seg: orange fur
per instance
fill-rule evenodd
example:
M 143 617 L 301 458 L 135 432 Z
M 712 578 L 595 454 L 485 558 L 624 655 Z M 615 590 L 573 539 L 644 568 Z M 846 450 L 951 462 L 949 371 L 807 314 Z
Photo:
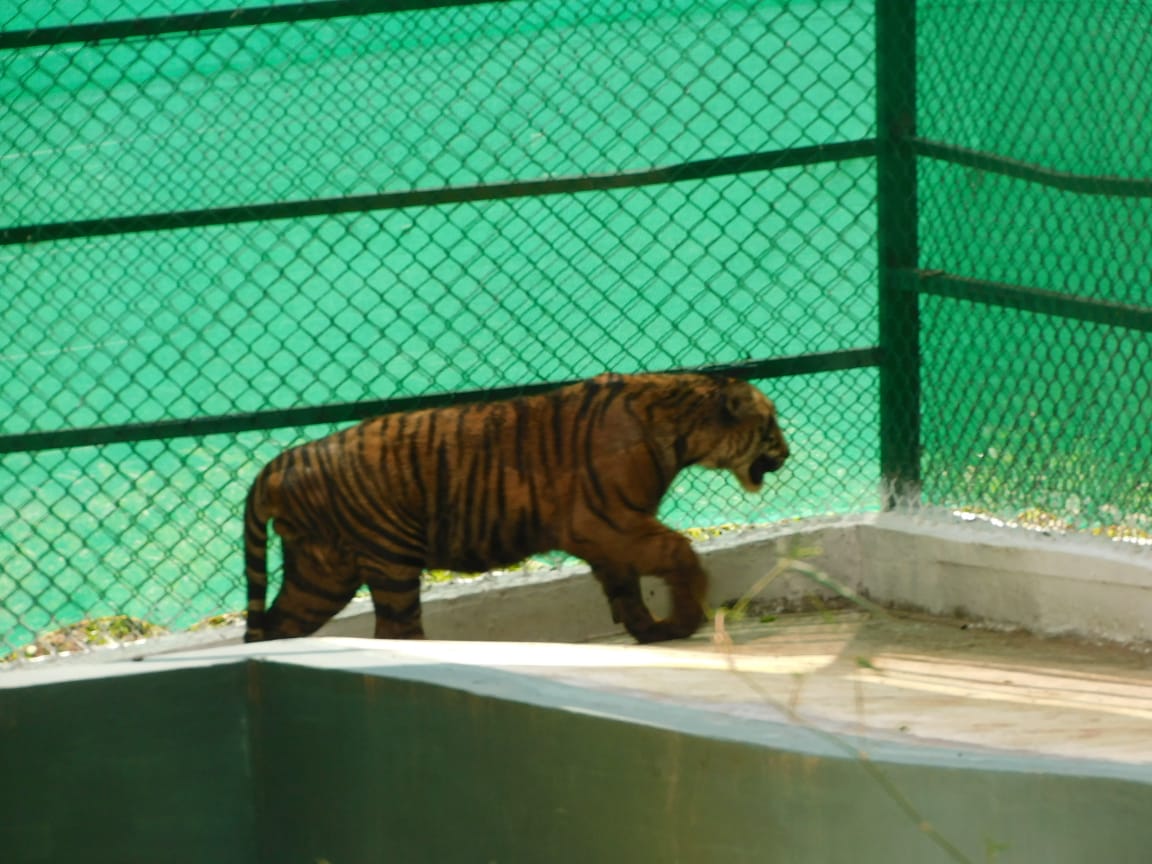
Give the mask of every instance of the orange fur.
M 732 471 L 747 490 L 758 491 L 765 471 L 775 471 L 790 455 L 771 401 L 747 382 L 696 374 L 608 375 L 539 395 L 504 401 L 385 415 L 280 454 L 262 470 L 250 489 L 245 511 L 245 558 L 249 598 L 247 642 L 310 634 L 342 608 L 362 584 L 368 584 L 375 605 L 377 637 L 421 637 L 420 576 L 425 567 L 480 572 L 542 552 L 560 549 L 587 561 L 607 596 L 614 617 L 640 642 L 690 636 L 702 622 L 707 578 L 688 540 L 656 520 L 658 505 L 677 473 L 690 463 Z M 284 541 L 284 582 L 278 598 L 266 611 L 268 521 Z M 639 580 L 641 574 L 663 577 L 673 593 L 671 617 L 656 621 L 642 602 Z

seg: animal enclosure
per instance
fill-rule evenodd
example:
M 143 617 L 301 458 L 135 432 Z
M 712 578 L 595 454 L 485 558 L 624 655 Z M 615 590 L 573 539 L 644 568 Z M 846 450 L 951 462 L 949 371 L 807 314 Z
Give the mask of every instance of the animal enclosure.
M 263 4 L 221 0 L 17 0 L 0 13 L 0 405 L 0 656 L 41 634 L 92 617 L 126 614 L 175 630 L 242 605 L 241 512 L 246 487 L 264 462 L 284 448 L 380 412 L 498 396 L 604 372 L 712 368 L 753 380 L 777 402 L 794 457 L 762 497 L 750 499 L 725 477 L 683 474 L 664 510 L 675 527 L 739 525 L 914 505 L 1143 543 L 1152 535 L 1152 130 L 1147 71 L 1152 68 L 1146 0 L 838 0 L 834 2 L 438 2 L 358 0 Z

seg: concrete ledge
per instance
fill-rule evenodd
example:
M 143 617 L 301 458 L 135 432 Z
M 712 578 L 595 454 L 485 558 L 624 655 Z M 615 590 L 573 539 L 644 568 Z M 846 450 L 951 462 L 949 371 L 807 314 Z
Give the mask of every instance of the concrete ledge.
M 876 726 L 879 703 L 859 702 L 861 686 L 873 694 L 899 692 L 923 673 L 902 674 L 897 655 L 862 673 L 853 659 L 861 645 L 849 621 L 840 638 L 800 631 L 790 653 L 777 643 L 734 655 L 734 669 L 707 644 L 678 642 L 678 647 L 309 639 L 211 650 L 113 665 L 56 664 L 45 674 L 0 675 L 0 760 L 13 780 L 0 786 L 0 847 L 8 861 L 165 862 L 403 861 L 696 862 L 847 861 L 874 864 L 997 860 L 1003 864 L 1080 864 L 1087 860 L 1144 861 L 1152 844 L 1152 763 L 991 750 L 978 744 L 918 739 L 828 727 L 826 713 L 801 721 L 784 701 L 745 688 L 750 675 L 774 687 L 802 688 L 801 712 L 833 704 L 817 692 L 817 670 L 836 657 L 823 681 L 836 684 L 850 712 Z M 1098 717 L 1129 741 L 1147 741 L 1147 673 Z M 929 710 L 965 727 L 973 715 L 953 701 L 919 703 L 915 717 Z M 1022 704 L 1000 706 L 999 724 Z M 958 680 L 955 666 L 943 670 L 939 680 Z
M 1095 538 L 1044 535 L 1038 532 L 967 522 L 943 515 L 872 514 L 845 519 L 811 520 L 746 530 L 696 544 L 712 576 L 710 601 L 714 606 L 742 596 L 782 558 L 803 550 L 819 550 L 806 560 L 843 586 L 883 605 L 963 618 L 980 625 L 1152 647 L 1152 549 Z M 427 585 L 424 594 L 425 624 L 430 638 L 459 640 L 583 642 L 622 636 L 586 566 L 489 574 L 473 579 Z M 114 660 L 242 642 L 242 627 L 232 626 L 201 633 L 183 633 L 69 658 L 69 662 Z M 794 607 L 810 596 L 829 600 L 836 592 L 800 574 L 788 572 L 757 596 L 764 604 Z M 374 625 L 369 598 L 358 598 L 316 635 L 371 637 Z M 657 613 L 666 608 L 666 595 L 661 582 L 645 579 L 646 600 Z
M 969 619 L 985 625 L 1024 629 L 1035 633 L 1131 644 L 1152 643 L 1152 549 L 1096 538 L 1045 535 L 1039 532 L 966 523 L 941 524 L 937 521 L 886 514 L 857 528 L 858 568 L 838 574 L 863 593 L 881 603 Z
M 782 558 L 803 550 L 819 550 L 806 560 L 837 582 L 881 604 L 966 619 L 982 625 L 1129 644 L 1152 643 L 1152 553 L 1151 549 L 1095 538 L 1058 536 L 926 516 L 881 514 L 846 520 L 804 522 L 754 529 L 698 544 L 712 579 L 710 601 L 715 606 L 743 595 Z M 543 641 L 588 641 L 617 633 L 598 587 L 583 566 L 555 572 L 501 574 L 430 588 L 425 601 L 427 631 L 432 638 Z M 836 593 L 800 574 L 787 573 L 758 595 L 763 602 L 787 607 L 810 595 L 828 599 Z M 371 636 L 374 626 L 369 602 L 360 599 L 320 631 L 324 636 Z M 646 599 L 654 610 L 666 609 L 666 595 L 658 580 L 645 580 Z
M 466 641 L 394 642 L 333 637 L 239 646 L 240 632 L 173 637 L 98 655 L 109 661 L 149 652 L 141 663 L 33 663 L 0 675 L 0 761 L 16 780 L 0 788 L 0 848 L 11 861 L 279 861 L 474 860 L 763 862 L 767 861 L 1065 862 L 1145 860 L 1152 837 L 1152 670 L 1143 654 L 859 612 L 747 621 L 731 646 L 713 644 L 709 633 L 661 646 L 556 643 L 629 640 L 614 628 L 597 586 L 582 567 L 556 572 L 502 574 L 430 588 L 426 600 L 429 635 Z M 840 586 L 887 605 L 964 617 L 987 626 L 1146 647 L 1152 623 L 1152 554 L 1145 548 L 907 516 L 883 515 L 749 531 L 700 544 L 713 577 L 713 604 L 741 596 L 783 557 L 799 554 Z M 771 583 L 758 599 L 788 607 L 835 591 L 794 572 Z M 325 630 L 368 636 L 373 623 L 363 604 L 354 604 Z M 76 776 L 94 778 L 95 796 L 74 794 Z

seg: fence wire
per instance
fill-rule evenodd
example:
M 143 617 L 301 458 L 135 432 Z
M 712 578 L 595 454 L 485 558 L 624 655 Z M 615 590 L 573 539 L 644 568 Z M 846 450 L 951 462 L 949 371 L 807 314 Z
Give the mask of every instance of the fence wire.
M 280 449 L 330 432 L 362 406 L 626 371 L 733 365 L 777 399 L 797 457 L 764 499 L 748 499 L 722 478 L 689 472 L 672 492 L 664 515 L 677 527 L 755 523 L 880 507 L 882 334 L 878 314 L 878 197 L 877 18 L 903 7 L 914 64 L 915 135 L 900 142 L 916 165 L 912 222 L 920 257 L 903 281 L 919 298 L 920 328 L 907 334 L 919 358 L 915 453 L 924 503 L 1007 519 L 1032 510 L 1079 528 L 1142 537 L 1148 523 L 1148 331 L 1131 324 L 1152 302 L 1148 180 L 1152 169 L 1142 84 L 1126 70 L 1149 67 L 1146 3 L 676 2 L 500 2 L 445 6 L 360 0 L 264 5 L 182 0 L 98 0 L 74 5 L 22 0 L 0 15 L 0 258 L 0 402 L 0 653 L 23 650 L 38 635 L 114 614 L 177 630 L 243 606 L 239 512 L 248 481 Z M 994 304 L 962 280 L 1120 304 L 1106 323 Z M 1119 191 L 1093 177 L 1133 181 Z
M 1152 541 L 1152 420 L 1149 310 L 1152 306 L 1152 152 L 1146 75 L 1133 71 L 1152 69 L 1152 43 L 1140 27 L 1152 10 L 1147 2 L 920 4 L 917 133 L 922 139 L 949 144 L 940 157 L 921 160 L 919 183 L 921 267 L 985 282 L 962 294 L 921 299 L 925 500 L 994 518 L 1052 530 L 1083 530 L 1135 541 Z M 1013 295 L 997 285 L 1024 288 Z

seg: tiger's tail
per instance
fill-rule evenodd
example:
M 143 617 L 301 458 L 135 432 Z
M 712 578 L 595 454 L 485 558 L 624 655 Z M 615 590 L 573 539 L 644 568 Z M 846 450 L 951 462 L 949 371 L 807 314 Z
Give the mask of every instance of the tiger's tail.
M 244 514 L 244 546 L 245 576 L 247 587 L 247 623 L 244 642 L 255 642 L 265 640 L 265 612 L 268 583 L 267 562 L 268 518 L 265 514 L 265 502 L 267 491 L 269 469 L 265 468 L 254 481 L 247 496 Z

